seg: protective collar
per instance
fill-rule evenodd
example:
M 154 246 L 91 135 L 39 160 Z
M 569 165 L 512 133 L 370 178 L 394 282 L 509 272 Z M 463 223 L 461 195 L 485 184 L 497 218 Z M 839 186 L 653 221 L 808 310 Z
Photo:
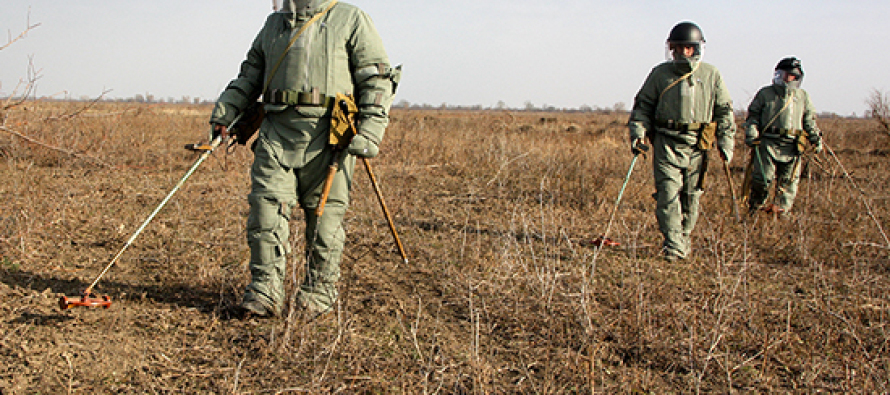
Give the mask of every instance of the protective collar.
M 671 64 L 673 64 L 675 72 L 681 75 L 691 72 L 695 68 L 697 64 L 701 62 L 701 56 L 696 55 L 692 57 L 686 58 L 678 58 L 670 61 Z
M 283 4 L 279 13 L 290 14 L 288 18 L 293 21 L 297 20 L 302 21 L 307 20 L 317 13 L 323 10 L 331 0 L 283 0 Z

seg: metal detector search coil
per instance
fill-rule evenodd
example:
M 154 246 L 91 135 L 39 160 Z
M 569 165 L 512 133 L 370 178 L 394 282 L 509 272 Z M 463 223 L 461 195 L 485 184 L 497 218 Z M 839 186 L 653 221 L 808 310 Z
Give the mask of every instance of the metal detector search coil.
M 107 309 L 111 307 L 111 298 L 106 295 L 99 297 L 93 294 L 84 294 L 79 297 L 70 297 L 62 296 L 59 300 L 59 306 L 61 310 L 64 310 L 76 307 L 101 307 Z
M 590 245 L 597 247 L 616 247 L 621 245 L 621 243 L 615 241 L 610 238 L 603 236 L 601 236 L 590 242 Z

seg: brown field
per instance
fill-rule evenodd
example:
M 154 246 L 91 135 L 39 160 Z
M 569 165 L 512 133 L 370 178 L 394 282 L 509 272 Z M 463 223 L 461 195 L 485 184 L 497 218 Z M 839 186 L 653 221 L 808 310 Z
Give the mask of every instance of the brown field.
M 625 141 L 625 115 L 397 110 L 374 168 L 411 260 L 402 264 L 363 169 L 356 170 L 339 307 L 336 313 L 302 327 L 293 319 L 231 321 L 222 312 L 237 301 L 248 279 L 245 233 L 250 152 L 241 148 L 229 156 L 218 150 L 154 219 L 98 285 L 97 291 L 115 298 L 111 309 L 58 310 L 57 299 L 86 288 L 196 159 L 183 145 L 205 139 L 209 107 L 180 105 L 53 103 L 27 102 L 0 113 L 0 394 L 129 393 L 736 393 L 887 393 L 890 389 L 890 217 L 890 138 L 869 120 L 820 119 L 830 151 L 807 161 L 795 211 L 785 219 L 761 214 L 742 224 L 733 221 L 726 179 L 714 154 L 691 260 L 667 263 L 657 257 L 661 240 L 655 221 L 650 158 L 638 162 L 608 236 L 622 244 L 597 252 L 588 242 L 604 232 L 631 159 Z M 295 212 L 291 274 L 297 279 L 303 263 L 300 214 Z M 741 184 L 747 154 L 740 137 L 732 169 L 735 185 Z

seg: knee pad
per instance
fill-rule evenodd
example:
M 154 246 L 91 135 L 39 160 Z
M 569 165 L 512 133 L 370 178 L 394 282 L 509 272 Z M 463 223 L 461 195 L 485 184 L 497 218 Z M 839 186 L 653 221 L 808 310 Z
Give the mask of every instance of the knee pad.
M 247 227 L 247 238 L 248 244 L 251 248 L 251 261 L 270 262 L 281 259 L 289 252 L 288 238 L 289 234 L 289 221 L 292 204 L 269 197 L 251 195 L 248 198 L 250 205 Z

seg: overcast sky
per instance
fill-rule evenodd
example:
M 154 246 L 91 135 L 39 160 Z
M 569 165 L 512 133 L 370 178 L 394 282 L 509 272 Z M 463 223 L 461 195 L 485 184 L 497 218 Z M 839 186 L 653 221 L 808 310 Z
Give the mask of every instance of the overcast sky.
M 768 83 L 777 60 L 792 54 L 802 60 L 805 76 L 803 87 L 809 91 L 818 111 L 862 115 L 872 90 L 890 91 L 890 0 L 824 1 L 753 1 L 449 0 L 345 0 L 369 12 L 381 34 L 393 64 L 403 64 L 404 72 L 397 99 L 413 103 L 496 106 L 499 100 L 512 107 L 552 105 L 559 108 L 610 107 L 620 102 L 628 106 L 651 68 L 665 59 L 665 39 L 673 24 L 689 19 L 702 27 L 707 42 L 703 60 L 719 67 L 738 108 L 745 108 L 759 88 Z M 41 71 L 36 94 L 94 98 L 107 89 L 111 98 L 151 94 L 158 98 L 196 97 L 213 100 L 234 76 L 249 46 L 271 9 L 272 0 L 186 0 L 120 1 L 1 0 L 0 25 L 8 36 L 0 39 L 1 46 L 30 24 L 41 24 L 23 39 L 0 51 L 0 96 L 8 96 L 27 75 L 29 62 Z

